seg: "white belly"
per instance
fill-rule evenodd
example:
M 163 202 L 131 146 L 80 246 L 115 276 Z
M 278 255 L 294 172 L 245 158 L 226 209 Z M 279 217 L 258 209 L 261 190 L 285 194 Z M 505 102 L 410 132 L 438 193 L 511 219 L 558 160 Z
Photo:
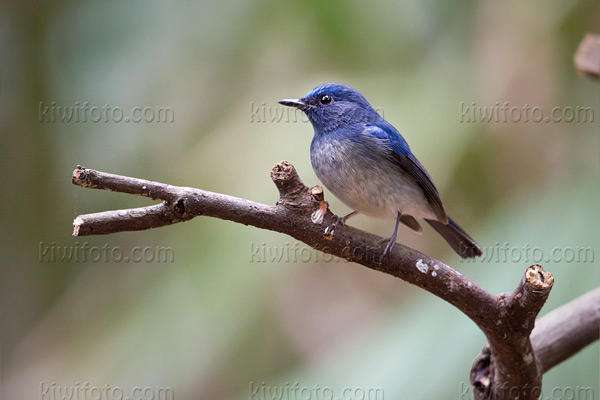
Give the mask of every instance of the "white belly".
M 418 218 L 437 219 L 426 199 L 422 189 L 396 164 L 376 152 L 366 152 L 364 148 L 358 149 L 356 145 L 348 140 L 341 142 L 322 138 L 319 142 L 313 145 L 311 153 L 311 162 L 317 176 L 327 189 L 350 208 L 366 215 L 379 218 L 396 218 L 398 212 Z

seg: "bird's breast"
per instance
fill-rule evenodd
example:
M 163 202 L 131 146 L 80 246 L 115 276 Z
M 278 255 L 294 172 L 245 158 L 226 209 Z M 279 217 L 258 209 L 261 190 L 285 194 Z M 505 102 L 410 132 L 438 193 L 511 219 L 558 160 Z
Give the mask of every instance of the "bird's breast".
M 315 135 L 311 144 L 311 162 L 316 175 L 326 188 L 350 208 L 372 217 L 389 218 L 395 218 L 398 212 L 416 217 L 429 218 L 436 218 L 426 200 L 422 190 L 409 175 L 390 159 L 387 149 L 378 145 L 375 141 L 371 143 L 349 137 L 342 137 L 335 135 Z

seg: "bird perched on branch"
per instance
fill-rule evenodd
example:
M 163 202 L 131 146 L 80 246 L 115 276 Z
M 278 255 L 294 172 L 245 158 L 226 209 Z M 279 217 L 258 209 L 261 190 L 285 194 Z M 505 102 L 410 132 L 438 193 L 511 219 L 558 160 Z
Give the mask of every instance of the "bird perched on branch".
M 340 222 L 343 226 L 348 218 L 359 213 L 374 217 L 396 219 L 395 228 L 382 254 L 390 252 L 396 242 L 398 227 L 400 222 L 419 233 L 423 230 L 415 218 L 423 218 L 438 232 L 461 257 L 468 258 L 482 255 L 481 250 L 477 243 L 451 219 L 447 216 L 440 196 L 429 174 L 413 154 L 401 134 L 378 114 L 361 94 L 348 86 L 340 84 L 324 84 L 313 89 L 304 98 L 279 100 L 280 104 L 297 108 L 305 112 L 314 127 L 314 135 L 311 145 L 311 163 L 318 178 L 334 195 L 354 211 L 346 216 L 337 218 L 331 229 L 335 229 Z

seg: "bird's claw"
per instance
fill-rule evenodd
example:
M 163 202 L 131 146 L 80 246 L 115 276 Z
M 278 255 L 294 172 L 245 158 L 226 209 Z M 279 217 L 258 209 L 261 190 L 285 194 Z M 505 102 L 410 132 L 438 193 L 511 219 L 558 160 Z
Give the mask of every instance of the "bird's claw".
M 380 243 L 386 243 L 386 245 L 383 252 L 382 257 L 386 256 L 387 254 L 391 254 L 391 252 L 393 248 L 396 243 L 396 237 L 391 237 L 389 238 L 384 238 L 379 240 Z
M 334 236 L 335 230 L 340 223 L 343 227 L 345 224 L 345 219 L 336 215 L 334 215 L 336 221 L 325 229 L 324 234 L 325 236 L 332 237 Z

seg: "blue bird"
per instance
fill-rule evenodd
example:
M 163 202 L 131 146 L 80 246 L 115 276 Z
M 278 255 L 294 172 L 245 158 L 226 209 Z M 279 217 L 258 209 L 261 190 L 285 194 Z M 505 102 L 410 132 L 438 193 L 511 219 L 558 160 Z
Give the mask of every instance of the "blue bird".
M 461 257 L 468 258 L 482 255 L 481 250 L 477 243 L 451 219 L 447 216 L 440 196 L 429 174 L 413 154 L 401 134 L 378 114 L 360 93 L 346 85 L 330 83 L 313 88 L 304 98 L 279 100 L 280 104 L 297 108 L 306 113 L 314 128 L 314 135 L 311 145 L 311 164 L 318 178 L 334 195 L 354 211 L 343 217 L 338 217 L 331 228 L 335 229 L 340 222 L 343 226 L 351 216 L 361 213 L 373 217 L 396 219 L 394 232 L 387 242 L 383 255 L 391 251 L 396 242 L 398 227 L 400 222 L 419 233 L 423 230 L 415 218 L 423 218 L 436 230 Z

